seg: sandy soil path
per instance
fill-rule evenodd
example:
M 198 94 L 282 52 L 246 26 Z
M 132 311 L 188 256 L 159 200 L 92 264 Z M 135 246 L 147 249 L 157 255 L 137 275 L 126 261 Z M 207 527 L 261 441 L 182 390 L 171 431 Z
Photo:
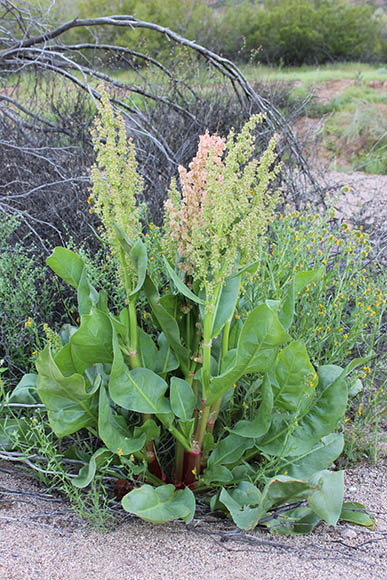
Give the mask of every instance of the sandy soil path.
M 64 500 L 51 501 L 45 496 L 46 492 L 29 478 L 2 466 L 0 473 L 0 578 L 8 580 L 159 580 L 246 580 L 251 579 L 274 580 L 286 578 L 290 580 L 337 580 L 342 579 L 381 580 L 386 578 L 387 516 L 387 476 L 384 467 L 362 465 L 346 473 L 346 499 L 360 501 L 377 517 L 374 531 L 347 524 L 340 524 L 334 529 L 321 523 L 312 535 L 304 537 L 271 536 L 261 531 L 250 533 L 241 532 L 227 521 L 217 520 L 209 516 L 194 520 L 190 527 L 178 522 L 158 527 L 130 516 L 110 533 L 99 533 L 82 525 Z

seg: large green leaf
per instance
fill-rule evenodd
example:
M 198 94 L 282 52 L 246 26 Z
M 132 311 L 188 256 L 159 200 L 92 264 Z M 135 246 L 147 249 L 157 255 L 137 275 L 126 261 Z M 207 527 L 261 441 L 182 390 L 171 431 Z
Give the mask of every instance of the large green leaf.
M 147 250 L 145 244 L 138 238 L 130 252 L 130 257 L 133 264 L 135 268 L 137 275 L 137 281 L 136 286 L 133 290 L 130 295 L 133 298 L 137 296 L 141 289 L 144 283 L 147 271 L 147 265 L 148 261 L 147 256 Z
M 308 452 L 319 442 L 321 438 L 333 432 L 338 422 L 344 415 L 346 408 L 348 395 L 345 380 L 345 371 L 340 367 L 333 365 L 327 365 L 319 368 L 317 372 L 319 380 L 316 390 L 315 397 L 311 402 L 310 407 L 306 409 L 296 421 L 289 415 L 282 413 L 273 416 L 272 424 L 267 434 L 257 444 L 258 448 L 266 453 L 288 457 L 295 457 Z
M 145 485 L 135 489 L 122 498 L 122 505 L 126 512 L 132 513 L 144 520 L 156 523 L 165 523 L 173 520 L 182 519 L 188 524 L 192 521 L 195 511 L 195 500 L 194 495 L 191 490 L 187 487 L 183 490 L 176 490 L 174 486 L 170 484 L 154 488 L 146 483 Z
M 156 354 L 155 369 L 154 369 L 157 374 L 164 374 L 177 369 L 179 366 L 179 362 L 176 357 L 174 353 L 171 349 L 165 334 L 162 331 L 159 335 L 158 340 L 159 349 Z
M 261 304 L 252 310 L 245 323 L 240 334 L 238 342 L 236 360 L 235 365 L 228 371 L 212 379 L 211 384 L 211 391 L 207 401 L 208 404 L 212 404 L 219 398 L 235 383 L 245 374 L 257 372 L 266 372 L 272 368 L 277 352 L 277 347 L 290 339 L 290 337 L 280 323 L 276 314 L 265 304 Z
M 317 488 L 307 499 L 310 508 L 322 519 L 329 525 L 335 526 L 340 517 L 343 503 L 344 491 L 344 471 L 331 472 L 327 470 L 323 470 L 312 479 L 317 484 Z
M 201 475 L 201 479 L 206 485 L 210 485 L 214 483 L 231 483 L 234 478 L 233 473 L 228 468 L 223 465 L 216 465 L 209 467 L 207 467 Z
M 253 446 L 254 440 L 239 436 L 234 434 L 231 434 L 217 442 L 216 446 L 211 453 L 208 460 L 208 467 L 212 467 L 216 465 L 227 465 L 235 463 L 241 458 L 245 451 Z
M 227 507 L 233 520 L 239 528 L 249 530 L 255 528 L 259 521 L 265 517 L 270 510 L 274 507 L 304 499 L 315 493 L 316 487 L 307 481 L 298 480 L 290 477 L 282 476 L 278 476 L 267 483 L 263 491 L 261 492 L 249 482 L 241 482 L 235 490 L 229 491 L 223 489 L 220 495 L 219 500 Z M 289 533 L 290 527 L 286 525 L 287 533 Z
M 50 257 L 46 261 L 47 265 L 59 276 L 67 283 L 77 289 L 84 269 L 84 262 L 77 254 L 63 247 L 56 247 Z
M 298 293 L 302 291 L 306 286 L 320 279 L 325 274 L 325 267 L 320 267 L 320 268 L 303 272 L 298 272 L 292 281 L 289 286 L 288 292 L 283 305 L 279 313 L 279 318 L 284 327 L 288 330 L 290 327 L 293 321 L 295 309 L 295 304 Z
M 280 506 L 286 503 L 291 503 L 307 497 L 315 491 L 315 486 L 308 481 L 302 480 L 288 476 L 282 475 L 278 475 L 269 481 L 266 485 L 262 493 L 262 500 L 261 504 L 266 511 L 273 507 Z
M 94 308 L 89 314 L 82 316 L 80 329 L 71 336 L 70 342 L 72 359 L 78 371 L 83 373 L 90 364 L 99 363 L 111 363 L 113 359 L 112 340 L 112 327 L 110 317 L 106 314 Z
M 291 477 L 308 480 L 315 473 L 330 466 L 342 452 L 344 445 L 344 438 L 342 434 L 332 433 L 321 439 L 317 444 L 304 454 L 298 457 L 289 459 L 289 461 L 285 459 L 279 468 L 281 472 L 286 471 Z
M 114 231 L 123 251 L 128 255 L 137 274 L 137 282 L 135 287 L 130 294 L 131 298 L 135 299 L 144 284 L 147 270 L 147 250 L 145 245 L 139 237 L 135 242 L 134 242 L 128 237 L 122 227 L 115 221 L 113 224 Z
M 37 375 L 34 373 L 29 373 L 24 375 L 15 388 L 10 396 L 8 401 L 9 403 L 30 404 L 35 404 L 39 402 L 39 398 L 37 394 Z
M 152 337 L 142 329 L 140 327 L 138 330 L 138 345 L 139 355 L 142 367 L 147 368 L 153 371 L 157 370 L 156 369 L 156 361 L 157 349 Z
M 190 385 L 184 380 L 177 377 L 172 377 L 170 384 L 170 402 L 173 413 L 179 418 L 185 420 L 191 420 L 196 404 L 196 398 Z
M 215 306 L 215 315 L 212 328 L 211 339 L 219 335 L 226 322 L 232 317 L 239 294 L 240 288 L 240 276 L 227 279 L 221 291 L 216 305 Z
M 114 347 L 114 357 L 109 384 L 109 393 L 114 402 L 124 408 L 142 413 L 151 414 L 153 413 L 158 414 L 170 413 L 171 410 L 168 401 L 164 396 L 168 386 L 166 382 L 159 376 L 149 369 L 141 368 L 130 370 L 125 363 L 119 346 L 116 334 L 114 333 L 113 343 Z
M 130 326 L 129 317 L 128 307 L 125 307 L 120 313 L 118 318 L 110 313 L 109 314 L 110 319 L 114 329 L 117 333 L 124 343 L 129 344 L 129 330 Z
M 314 389 L 317 384 L 317 375 L 311 363 L 305 346 L 302 341 L 293 341 L 280 352 L 277 358 L 273 376 L 274 380 L 272 385 L 274 397 L 274 407 L 278 407 L 292 411 L 309 406 L 309 402 L 306 398 L 314 395 Z
M 218 499 L 228 510 L 235 524 L 240 528 L 246 530 L 254 529 L 258 522 L 266 513 L 261 506 L 261 492 L 255 486 L 248 482 L 242 481 L 235 490 L 228 491 L 223 488 Z
M 190 358 L 190 353 L 183 345 L 178 324 L 175 319 L 160 302 L 160 296 L 151 279 L 147 275 L 144 285 L 144 290 L 152 310 L 152 312 L 164 333 L 171 347 L 177 355 L 184 372 L 189 372 Z
M 271 424 L 273 403 L 273 395 L 271 385 L 267 375 L 266 374 L 262 386 L 262 400 L 256 416 L 253 421 L 239 420 L 232 430 L 233 433 L 242 437 L 253 438 L 257 438 L 263 436 L 268 430 Z
M 129 431 L 124 418 L 118 414 L 114 412 L 110 405 L 110 402 L 105 387 L 100 388 L 99 403 L 98 426 L 98 432 L 99 436 L 107 447 L 114 453 L 120 453 L 120 455 L 128 455 L 142 449 L 146 440 L 146 434 L 142 433 L 137 437 L 132 437 Z
M 259 522 L 275 507 L 309 498 L 313 495 L 321 493 L 321 488 L 323 484 L 321 480 L 322 474 L 319 474 L 319 484 L 314 484 L 308 481 L 300 480 L 286 476 L 278 476 L 269 481 L 262 492 L 261 492 L 249 482 L 242 481 L 236 489 L 230 491 L 223 489 L 220 495 L 219 499 L 229 511 L 231 516 L 238 527 L 245 529 L 254 529 Z M 294 519 L 301 519 L 306 518 L 305 523 L 308 523 L 309 529 L 312 529 L 320 517 L 319 512 L 315 518 L 309 513 L 298 514 L 300 516 Z M 293 521 L 291 525 L 284 524 L 280 527 L 285 528 L 281 533 L 292 533 L 293 525 Z M 317 505 L 317 509 L 322 512 L 319 505 Z M 276 532 L 279 527 L 279 526 L 274 526 Z M 304 533 L 309 530 L 303 530 Z M 332 511 L 337 508 L 333 507 Z
M 85 365 L 80 361 L 74 360 L 73 357 L 71 344 L 67 343 L 58 351 L 53 355 L 55 362 L 62 373 L 66 376 L 70 376 L 76 373 L 82 374 L 85 369 Z
M 81 468 L 77 477 L 72 480 L 73 485 L 79 488 L 84 488 L 88 486 L 94 478 L 97 471 L 98 467 L 106 461 L 112 454 L 110 450 L 103 447 L 97 450 L 92 456 L 89 461 L 89 463 Z
M 48 417 L 52 429 L 59 438 L 73 433 L 84 427 L 95 425 L 97 421 L 96 412 L 97 400 L 95 395 L 90 395 L 87 391 L 87 387 L 83 375 L 75 374 L 69 377 L 65 377 L 58 368 L 53 358 L 48 345 L 40 354 L 36 362 L 36 366 L 38 371 L 37 390 L 40 398 L 48 410 Z
M 182 281 L 170 265 L 164 255 L 163 260 L 169 275 L 176 287 L 180 292 L 182 294 L 188 298 L 195 303 L 204 305 L 205 301 L 194 294 Z
M 233 323 L 232 321 L 231 329 L 229 337 L 229 349 L 236 349 L 236 348 L 238 344 L 239 337 L 243 327 L 243 322 L 241 318 L 234 318 Z
M 81 275 L 78 286 L 77 290 L 78 310 L 80 316 L 90 313 L 91 309 L 97 305 L 99 298 L 98 292 L 95 289 L 89 282 L 87 276 L 86 269 L 84 268 Z

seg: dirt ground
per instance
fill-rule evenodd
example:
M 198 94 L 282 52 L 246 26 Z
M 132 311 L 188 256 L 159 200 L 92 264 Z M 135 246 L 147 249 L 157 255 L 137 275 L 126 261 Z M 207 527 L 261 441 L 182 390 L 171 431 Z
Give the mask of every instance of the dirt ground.
M 29 478 L 8 465 L 0 468 L 0 578 L 6 580 L 141 580 L 184 580 L 194 578 L 198 580 L 274 580 L 286 578 L 290 580 L 337 580 L 342 579 L 385 580 L 387 537 L 386 485 L 387 481 L 386 470 L 382 467 L 363 465 L 346 472 L 346 499 L 363 503 L 377 517 L 374 531 L 348 524 L 339 524 L 335 529 L 320 523 L 312 535 L 303 537 L 272 536 L 263 531 L 248 533 L 239 531 L 230 522 L 208 516 L 196 518 L 190 526 L 177 522 L 166 525 L 154 525 L 130 516 L 108 533 L 99 533 L 83 525 L 65 501 L 50 495 Z

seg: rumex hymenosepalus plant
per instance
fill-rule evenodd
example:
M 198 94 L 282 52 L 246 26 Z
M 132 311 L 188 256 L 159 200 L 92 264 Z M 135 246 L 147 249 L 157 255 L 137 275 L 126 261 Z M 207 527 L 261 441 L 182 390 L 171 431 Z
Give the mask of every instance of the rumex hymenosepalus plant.
M 152 275 L 154 255 L 149 257 L 136 198 L 141 189 L 132 143 L 127 145 L 124 125 L 104 97 L 93 136 L 97 155 L 90 203 L 102 222 L 101 237 L 115 257 L 127 298 L 125 309 L 118 313 L 109 312 L 106 292 L 96 290 L 88 281 L 82 259 L 75 253 L 59 246 L 47 260 L 50 267 L 77 291 L 80 326 L 67 328 L 41 352 L 36 362 L 37 375 L 26 375 L 13 397 L 34 388 L 47 409 L 50 426 L 59 439 L 85 428 L 99 439 L 97 450 L 73 482 L 79 487 L 88 486 L 97 472 L 117 465 L 133 488 L 121 499 L 124 509 L 144 519 L 160 523 L 180 518 L 189 523 L 195 514 L 195 494 L 206 494 L 212 508 L 227 511 L 238 526 L 250 530 L 260 523 L 283 533 L 306 533 L 322 519 L 334 525 L 341 514 L 356 522 L 356 512 L 349 505 L 343 513 L 343 472 L 327 470 L 343 449 L 343 436 L 333 432 L 345 412 L 350 385 L 345 377 L 362 361 L 356 360 L 344 369 L 332 364 L 313 369 L 303 342 L 290 336 L 296 294 L 323 273 L 321 269 L 296 273 L 284 301 L 265 300 L 253 308 L 243 323 L 237 311 L 245 279 L 258 272 L 259 245 L 274 214 L 279 193 L 274 186 L 278 172 L 274 137 L 260 159 L 254 158 L 254 130 L 262 118 L 253 116 L 238 135 L 231 133 L 227 139 L 205 133 L 188 171 L 180 167 L 180 190 L 174 181 L 169 190 L 161 248 L 164 274 Z M 238 397 L 245 387 L 255 394 L 255 404 L 249 410 Z M 287 510 L 272 520 L 269 515 L 286 503 Z M 142 328 L 143 310 L 147 301 L 149 323 Z M 168 450 L 174 440 L 174 461 Z M 175 291 L 166 291 L 165 280 Z

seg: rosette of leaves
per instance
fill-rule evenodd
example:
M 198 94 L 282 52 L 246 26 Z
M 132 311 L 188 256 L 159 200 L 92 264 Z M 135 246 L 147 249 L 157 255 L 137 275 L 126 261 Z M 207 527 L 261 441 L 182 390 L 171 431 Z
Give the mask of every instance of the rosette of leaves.
M 195 513 L 195 493 L 204 493 L 211 498 L 211 508 L 227 511 L 238 527 L 252 529 L 259 524 L 281 533 L 307 533 L 322 519 L 334 526 L 343 508 L 343 472 L 328 470 L 343 449 L 343 437 L 333 432 L 346 410 L 348 394 L 347 374 L 362 361 L 356 360 L 344 369 L 334 365 L 326 365 L 314 370 L 302 341 L 292 340 L 290 330 L 294 309 L 294 297 L 307 284 L 322 274 L 321 270 L 298 273 L 289 288 L 287 297 L 282 304 L 269 300 L 255 307 L 243 323 L 234 315 L 227 354 L 214 347 L 212 354 L 212 372 L 207 402 L 214 410 L 223 398 L 232 404 L 233 386 L 245 376 L 254 374 L 261 402 L 253 418 L 238 420 L 224 432 L 217 432 L 211 421 L 207 421 L 202 447 L 198 448 L 197 427 L 201 420 L 198 410 L 202 393 L 198 371 L 190 381 L 183 378 L 195 352 L 187 347 L 187 317 L 191 318 L 191 333 L 200 319 L 200 307 L 180 292 L 160 296 L 149 277 L 144 277 L 143 284 L 159 333 L 151 335 L 139 328 L 139 355 L 141 366 L 131 370 L 126 341 L 131 328 L 127 308 L 117 316 L 108 311 L 105 293 L 96 291 L 88 282 L 81 258 L 69 250 L 57 248 L 47 262 L 54 271 L 77 290 L 80 324 L 61 333 L 61 348 L 46 346 L 37 359 L 37 376 L 28 375 L 15 390 L 11 398 L 18 401 L 37 395 L 46 406 L 51 429 L 60 438 L 87 428 L 100 439 L 100 446 L 73 484 L 86 487 L 110 457 L 119 461 L 136 487 L 122 498 L 123 508 L 146 520 L 160 522 L 182 519 L 188 523 Z M 147 455 L 147 442 L 152 441 L 156 448 L 162 429 L 168 430 L 183 449 L 182 458 L 177 456 L 174 471 L 164 474 L 163 455 L 155 457 Z M 240 284 L 243 273 L 228 280 L 214 315 L 214 329 L 219 341 L 226 321 L 234 309 L 238 294 L 230 289 Z M 262 460 L 269 465 L 265 472 L 266 485 L 255 484 Z M 280 517 L 269 519 L 282 505 L 295 504 Z M 353 518 L 364 511 L 346 506 L 345 511 Z M 128 424 L 128 411 L 140 418 Z M 179 303 L 192 306 L 181 310 Z

